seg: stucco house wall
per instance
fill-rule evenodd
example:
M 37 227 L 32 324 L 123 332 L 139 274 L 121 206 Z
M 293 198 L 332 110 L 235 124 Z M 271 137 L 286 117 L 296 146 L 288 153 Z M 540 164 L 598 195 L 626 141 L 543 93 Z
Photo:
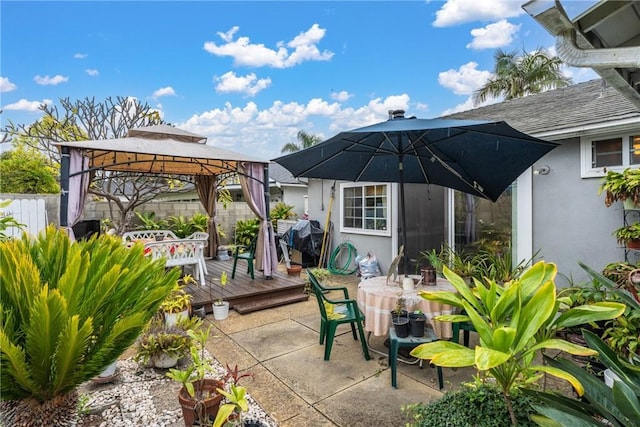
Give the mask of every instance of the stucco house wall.
M 624 260 L 624 252 L 617 244 L 612 232 L 622 224 L 621 206 L 612 206 L 608 208 L 604 205 L 604 195 L 598 196 L 598 189 L 601 182 L 601 178 L 580 178 L 580 154 L 579 137 L 557 141 L 561 144 L 538 163 L 549 165 L 551 171 L 545 175 L 533 175 L 533 241 L 534 251 L 540 250 L 537 258 L 556 263 L 561 274 L 557 281 L 558 286 L 568 285 L 572 281 L 586 281 L 587 275 L 578 265 L 579 260 L 598 271 L 610 262 Z
M 586 280 L 587 275 L 578 264 L 578 260 L 598 270 L 611 262 L 624 261 L 624 250 L 618 246 L 612 232 L 623 224 L 623 213 L 619 204 L 607 208 L 598 192 L 604 170 L 599 176 L 581 177 L 581 135 L 595 139 L 622 132 L 640 136 L 640 110 L 600 79 L 565 88 L 503 102 L 446 116 L 447 118 L 485 120 L 503 120 L 522 132 L 562 144 L 533 165 L 518 181 L 520 195 L 512 200 L 517 210 L 530 212 L 530 224 L 517 224 L 517 238 L 526 242 L 528 257 L 518 256 L 518 260 L 527 259 L 538 251 L 538 259 L 556 263 L 560 274 L 557 283 L 561 286 Z M 344 239 L 354 242 L 359 252 L 369 250 L 376 253 L 383 266 L 388 266 L 397 250 L 397 185 L 393 185 L 391 202 L 393 231 L 392 238 L 339 233 L 340 209 L 339 193 L 337 189 L 332 215 L 335 226 L 333 248 Z M 319 216 L 323 213 L 319 208 L 320 188 L 324 186 L 325 206 L 331 181 L 309 180 L 310 212 L 311 216 Z M 406 195 L 407 198 L 423 197 L 424 203 L 442 203 L 445 211 L 444 224 L 439 224 L 445 236 L 449 233 L 447 220 L 448 202 L 437 198 L 429 200 L 415 190 Z M 533 171 L 545 165 L 550 167 L 549 174 L 534 174 Z M 530 182 L 530 189 L 522 184 Z M 519 197 L 525 193 L 524 202 Z

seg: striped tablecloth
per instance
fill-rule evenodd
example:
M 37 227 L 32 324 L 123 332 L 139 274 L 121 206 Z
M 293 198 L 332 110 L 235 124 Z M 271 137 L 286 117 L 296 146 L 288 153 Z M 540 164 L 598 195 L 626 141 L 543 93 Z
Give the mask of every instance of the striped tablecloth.
M 452 314 L 454 307 L 433 301 L 426 300 L 418 295 L 418 290 L 435 291 L 450 291 L 455 292 L 455 288 L 444 278 L 438 278 L 436 286 L 427 286 L 421 285 L 410 291 L 403 290 L 400 277 L 400 283 L 391 281 L 387 285 L 387 276 L 381 276 L 364 280 L 359 283 L 357 299 L 359 307 L 365 315 L 365 330 L 372 333 L 376 336 L 383 336 L 387 334 L 392 322 L 390 312 L 395 309 L 398 298 L 402 296 L 404 300 L 403 308 L 409 311 L 421 310 L 430 322 L 436 334 L 440 339 L 452 337 L 452 323 L 436 321 L 432 318 L 442 314 Z M 419 279 L 418 275 L 411 275 L 412 278 Z

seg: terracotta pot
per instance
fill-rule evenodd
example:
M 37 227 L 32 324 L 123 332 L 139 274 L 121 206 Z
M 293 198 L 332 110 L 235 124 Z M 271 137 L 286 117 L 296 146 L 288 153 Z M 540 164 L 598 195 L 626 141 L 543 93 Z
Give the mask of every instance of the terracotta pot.
M 178 399 L 182 409 L 185 427 L 192 427 L 195 422 L 199 419 L 196 410 L 202 411 L 202 416 L 207 419 L 212 423 L 214 421 L 223 398 L 221 394 L 217 393 L 216 388 L 224 388 L 224 382 L 217 380 L 204 378 L 202 386 L 203 395 L 208 396 L 199 401 L 189 395 L 186 389 L 183 387 L 179 390 Z
M 627 240 L 626 243 L 626 247 L 630 249 L 640 249 L 640 239 L 634 239 L 632 240 Z
M 287 272 L 289 276 L 292 276 L 299 277 L 302 269 L 302 266 L 300 265 L 291 265 L 291 267 L 287 268 Z

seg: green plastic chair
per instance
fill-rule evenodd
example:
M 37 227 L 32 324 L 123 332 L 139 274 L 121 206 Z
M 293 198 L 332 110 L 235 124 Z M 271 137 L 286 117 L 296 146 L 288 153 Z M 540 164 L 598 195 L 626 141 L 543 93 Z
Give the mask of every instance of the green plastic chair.
M 452 326 L 452 342 L 459 343 L 459 334 L 462 329 L 463 332 L 463 342 L 465 347 L 469 347 L 470 332 L 476 332 L 475 328 L 472 323 L 468 321 L 462 322 L 454 322 Z M 466 314 L 463 310 L 461 314 Z
M 251 279 L 254 279 L 254 263 L 257 240 L 257 235 L 251 242 L 249 246 L 243 245 L 236 245 L 234 252 L 234 260 L 231 278 L 235 278 L 236 268 L 238 260 L 244 260 L 248 262 L 247 273 L 251 275 Z
M 311 272 L 307 269 L 307 274 L 317 300 L 321 317 L 319 344 L 325 344 L 324 360 L 329 361 L 336 330 L 339 324 L 350 323 L 354 340 L 358 340 L 359 335 L 365 359 L 370 361 L 370 357 L 364 333 L 363 322 L 364 324 L 364 315 L 360 312 L 356 300 L 349 298 L 347 287 L 328 287 L 322 286 Z M 324 292 L 336 291 L 343 291 L 344 299 L 329 299 Z M 359 331 L 356 335 L 356 327 Z

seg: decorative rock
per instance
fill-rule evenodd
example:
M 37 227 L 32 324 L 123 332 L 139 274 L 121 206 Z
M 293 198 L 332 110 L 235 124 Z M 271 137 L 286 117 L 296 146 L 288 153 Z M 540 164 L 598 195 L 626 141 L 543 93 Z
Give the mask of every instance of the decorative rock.
M 120 374 L 114 383 L 102 384 L 87 382 L 79 390 L 80 395 L 88 395 L 87 414 L 82 416 L 78 425 L 88 424 L 103 427 L 153 426 L 160 427 L 171 427 L 182 424 L 182 412 L 175 398 L 175 409 L 164 407 L 157 407 L 152 390 L 162 390 L 166 393 L 169 387 L 176 387 L 176 383 L 165 376 L 165 372 L 143 367 L 131 359 L 118 360 L 118 367 Z M 249 402 L 249 410 L 244 418 L 248 420 L 259 420 L 267 427 L 277 427 L 278 425 L 257 403 L 248 393 L 247 398 Z M 227 369 L 205 351 L 205 356 L 209 359 L 213 368 L 210 376 L 220 378 L 225 375 Z M 166 406 L 166 395 L 163 401 Z

